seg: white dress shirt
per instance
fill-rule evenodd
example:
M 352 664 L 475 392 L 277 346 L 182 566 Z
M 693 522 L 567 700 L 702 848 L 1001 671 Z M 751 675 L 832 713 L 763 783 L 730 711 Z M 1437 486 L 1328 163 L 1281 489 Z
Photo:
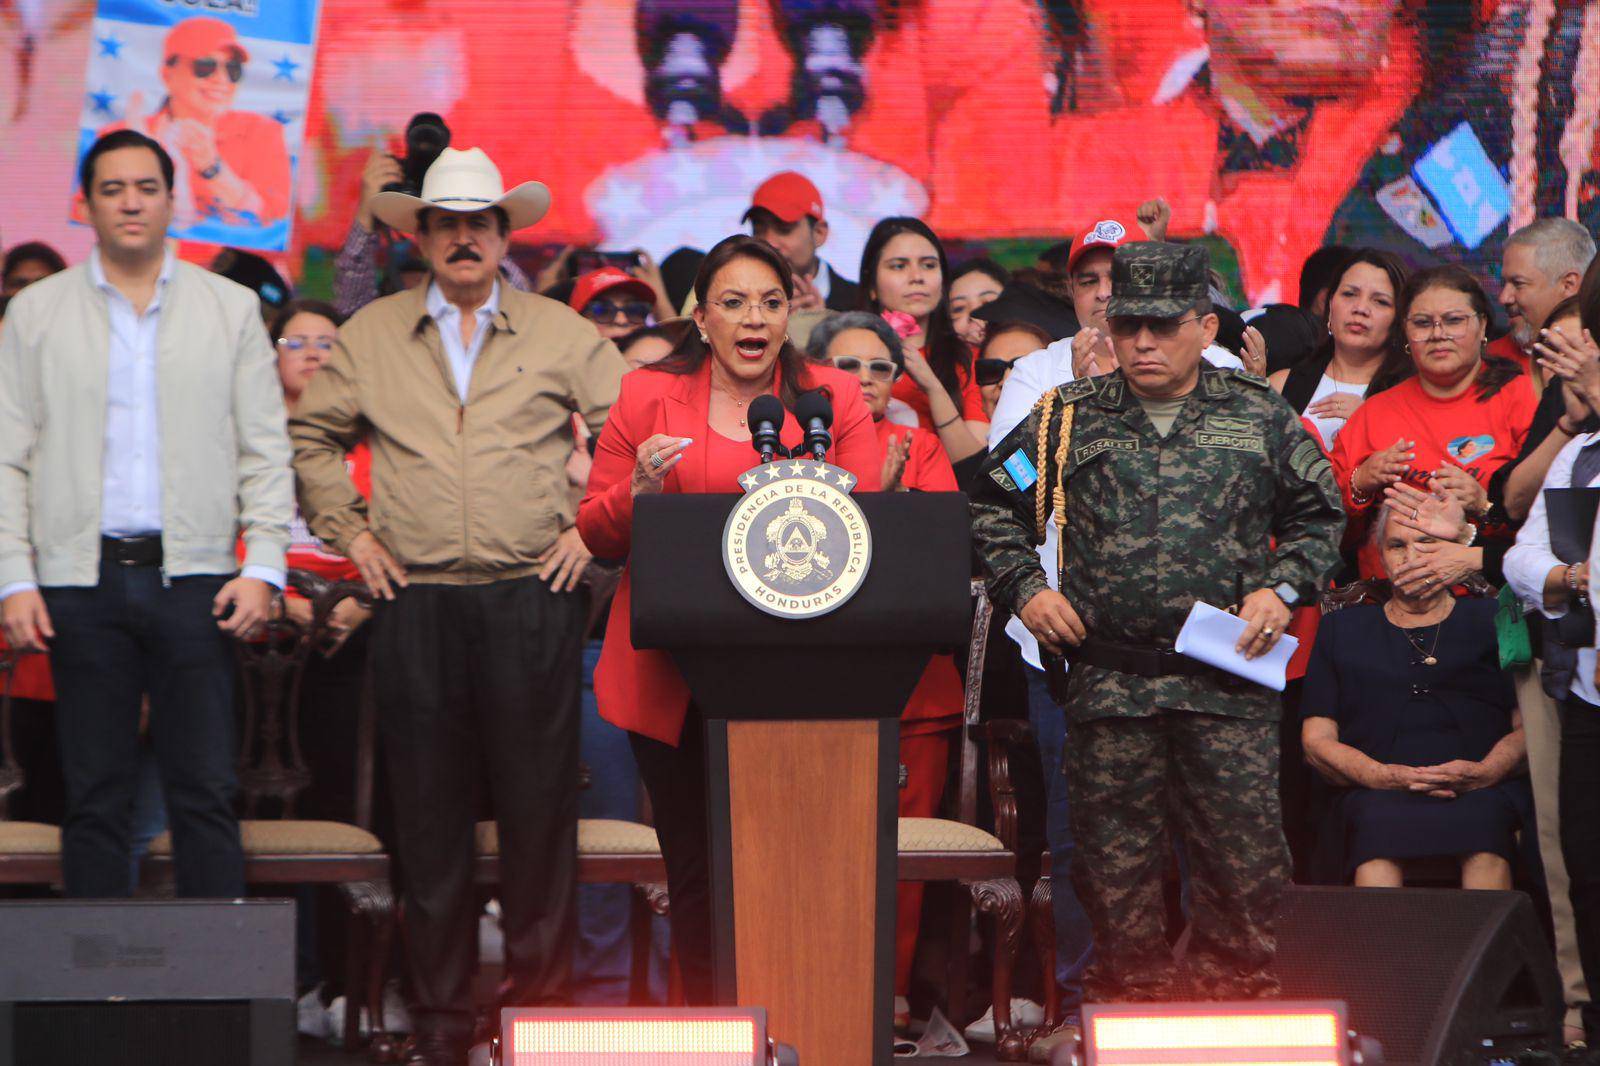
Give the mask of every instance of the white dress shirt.
M 1045 348 L 1016 360 L 1006 378 L 990 424 L 988 445 L 991 450 L 1026 419 L 1044 392 L 1073 380 L 1072 337 L 1054 341 Z M 1057 569 L 1057 530 L 1053 516 L 1047 522 L 1045 539 L 1037 551 L 1050 588 L 1058 591 L 1059 575 Z M 1042 670 L 1037 641 L 1017 616 L 1013 615 L 1004 630 L 1021 648 L 1025 663 Z M 1243 361 L 1225 349 L 1212 344 L 1203 351 L 1203 358 L 1214 367 L 1243 369 Z
M 150 303 L 141 314 L 115 285 L 107 280 L 98 246 L 89 255 L 87 264 L 92 281 L 105 298 L 109 321 L 106 408 L 102 465 L 101 534 L 112 538 L 158 536 L 162 529 L 161 471 L 157 354 L 162 298 L 174 270 L 174 255 L 168 250 Z M 240 576 L 256 578 L 282 589 L 287 574 L 273 568 L 251 565 L 243 568 Z M 19 582 L 0 588 L 0 602 L 20 591 L 38 588 L 35 582 Z
M 1546 579 L 1552 568 L 1567 565 L 1552 552 L 1544 495 L 1545 488 L 1594 487 L 1600 484 L 1600 476 L 1585 486 L 1571 485 L 1574 463 L 1580 450 L 1600 438 L 1600 433 L 1582 434 L 1568 442 L 1553 460 L 1513 546 L 1503 560 L 1504 575 L 1527 612 L 1537 612 L 1553 620 L 1564 616 L 1569 608 L 1564 604 L 1552 611 L 1544 607 L 1544 588 Z M 1591 704 L 1600 705 L 1600 693 L 1595 686 L 1596 648 L 1590 647 L 1578 650 L 1576 667 L 1571 686 L 1571 694 Z
M 496 279 L 489 297 L 475 312 L 475 325 L 470 344 L 464 343 L 461 336 L 461 309 L 446 299 L 436 282 L 429 284 L 426 303 L 427 310 L 439 329 L 445 355 L 452 371 L 461 405 L 466 405 L 470 387 L 472 370 L 490 331 L 490 325 L 499 308 L 500 284 Z

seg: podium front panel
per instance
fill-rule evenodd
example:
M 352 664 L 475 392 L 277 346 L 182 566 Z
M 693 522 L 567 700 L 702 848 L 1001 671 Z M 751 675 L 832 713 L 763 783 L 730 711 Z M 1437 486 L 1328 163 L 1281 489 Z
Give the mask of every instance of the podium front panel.
M 636 498 L 630 564 L 632 575 L 632 631 L 635 647 L 675 651 L 708 647 L 730 651 L 740 648 L 890 646 L 952 649 L 968 641 L 971 614 L 970 585 L 972 558 L 969 506 L 964 493 L 864 493 L 855 497 L 872 530 L 872 562 L 864 582 L 852 599 L 834 612 L 808 620 L 783 619 L 760 611 L 740 595 L 726 574 L 722 552 L 722 527 L 740 497 L 732 494 L 658 494 Z

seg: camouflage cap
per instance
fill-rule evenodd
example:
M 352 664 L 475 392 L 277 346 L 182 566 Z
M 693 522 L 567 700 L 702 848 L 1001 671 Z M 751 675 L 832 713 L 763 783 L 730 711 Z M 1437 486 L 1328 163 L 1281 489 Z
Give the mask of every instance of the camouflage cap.
M 1159 318 L 1181 318 L 1209 296 L 1209 262 L 1208 250 L 1203 245 L 1145 241 L 1125 244 L 1115 249 L 1112 265 L 1112 294 L 1106 311 L 1107 317 L 1144 316 Z

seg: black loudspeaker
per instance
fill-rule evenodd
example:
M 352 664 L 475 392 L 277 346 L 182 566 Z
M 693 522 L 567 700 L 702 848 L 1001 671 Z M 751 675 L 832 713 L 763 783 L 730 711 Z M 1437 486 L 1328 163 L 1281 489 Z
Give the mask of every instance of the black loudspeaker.
M 294 904 L 290 901 L 0 901 L 0 1066 L 293 1066 L 296 1040 L 294 989 Z
M 1286 999 L 1342 999 L 1348 1004 L 1350 1028 L 1382 1043 L 1387 1066 L 1476 1066 L 1509 1061 L 1514 1054 L 1531 1049 L 1561 1053 L 1562 990 L 1553 955 L 1527 897 L 1523 893 L 1459 890 L 1292 887 L 1286 895 L 1278 926 L 1278 953 L 1274 968 Z

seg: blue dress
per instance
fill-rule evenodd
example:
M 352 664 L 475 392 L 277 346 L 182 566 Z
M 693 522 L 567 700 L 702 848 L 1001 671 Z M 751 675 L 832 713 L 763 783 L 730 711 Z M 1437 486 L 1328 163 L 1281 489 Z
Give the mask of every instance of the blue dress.
M 1493 599 L 1461 599 L 1440 625 L 1405 631 L 1391 623 L 1380 605 L 1359 605 L 1322 618 L 1305 680 L 1302 716 L 1332 718 L 1339 726 L 1339 740 L 1381 763 L 1414 766 L 1435 765 L 1457 759 L 1480 761 L 1511 729 L 1516 700 L 1512 678 L 1499 666 Z M 1359 865 L 1374 858 L 1402 859 L 1492 852 L 1513 861 L 1517 850 L 1515 834 L 1524 825 L 1532 826 L 1532 794 L 1526 777 L 1518 775 L 1448 801 L 1402 790 L 1340 789 L 1323 829 L 1340 847 L 1342 872 L 1347 880 Z M 1437 665 L 1425 666 L 1413 640 L 1437 659 Z

